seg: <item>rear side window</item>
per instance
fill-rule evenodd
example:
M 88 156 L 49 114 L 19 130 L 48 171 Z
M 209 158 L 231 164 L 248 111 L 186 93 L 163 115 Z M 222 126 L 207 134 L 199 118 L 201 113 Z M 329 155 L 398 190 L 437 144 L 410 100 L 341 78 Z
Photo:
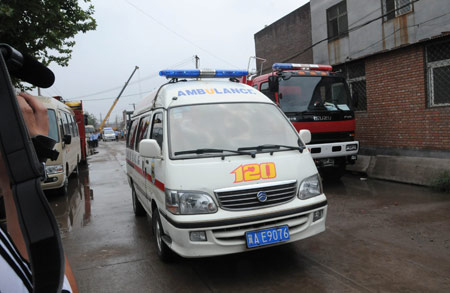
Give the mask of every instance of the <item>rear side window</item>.
M 136 119 L 131 123 L 128 133 L 127 142 L 127 147 L 133 149 L 134 149 L 134 145 L 136 134 L 138 121 L 140 120 Z
M 160 113 L 156 113 L 153 118 L 151 135 L 151 139 L 155 139 L 161 148 L 162 150 L 163 134 L 163 115 L 160 111 Z
M 143 139 L 147 137 L 148 137 L 149 128 L 150 122 L 150 116 L 146 116 L 141 119 L 140 122 L 137 133 L 136 146 L 136 151 L 139 151 L 139 142 Z
M 270 91 L 269 87 L 269 83 L 267 82 L 265 82 L 261 84 L 260 91 L 268 97 L 274 102 L 276 103 L 275 93 L 274 95 L 274 93 Z
M 70 123 L 67 114 L 65 112 L 61 112 L 61 118 L 63 122 L 64 134 L 66 135 L 70 135 L 72 134 L 71 129 Z
M 76 121 L 73 116 L 69 114 L 68 116 L 69 116 L 71 124 L 72 131 L 72 135 L 76 137 L 78 137 L 79 136 L 78 129 L 76 122 Z
M 49 127 L 49 137 L 53 139 L 57 142 L 59 142 L 59 137 L 57 119 L 56 114 L 54 110 L 52 109 L 48 109 Z

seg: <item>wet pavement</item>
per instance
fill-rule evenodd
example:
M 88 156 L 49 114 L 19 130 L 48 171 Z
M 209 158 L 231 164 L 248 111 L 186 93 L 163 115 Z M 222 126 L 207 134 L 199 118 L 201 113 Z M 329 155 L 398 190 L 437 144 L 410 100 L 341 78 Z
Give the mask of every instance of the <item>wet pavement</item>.
M 428 188 L 362 178 L 348 173 L 339 183 L 325 183 L 324 187 L 329 203 L 327 229 L 324 233 L 299 242 L 245 253 L 212 258 L 196 259 L 175 258 L 172 263 L 164 264 L 157 258 L 150 218 L 135 218 L 132 208 L 131 191 L 126 180 L 125 149 L 124 142 L 99 143 L 98 153 L 89 158 L 89 169 L 82 170 L 80 176 L 70 179 L 69 196 L 49 196 L 50 203 L 56 215 L 62 234 L 64 247 L 72 266 L 81 292 L 238 292 L 242 291 L 269 292 L 450 292 L 450 195 L 432 191 Z

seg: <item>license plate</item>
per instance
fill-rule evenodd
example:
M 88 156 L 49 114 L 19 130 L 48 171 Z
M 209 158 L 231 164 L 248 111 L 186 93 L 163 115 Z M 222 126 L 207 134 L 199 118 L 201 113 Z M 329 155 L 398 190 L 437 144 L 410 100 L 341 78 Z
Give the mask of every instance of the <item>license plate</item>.
M 288 226 L 283 226 L 279 227 L 271 228 L 255 231 L 246 232 L 246 240 L 247 248 L 252 248 L 271 244 L 276 243 L 288 241 L 290 239 L 289 230 Z

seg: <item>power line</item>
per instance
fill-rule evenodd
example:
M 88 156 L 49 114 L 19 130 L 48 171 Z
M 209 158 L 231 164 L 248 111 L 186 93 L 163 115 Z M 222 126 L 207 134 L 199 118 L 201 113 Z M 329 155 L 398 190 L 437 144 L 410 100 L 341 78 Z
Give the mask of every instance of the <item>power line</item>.
M 372 19 L 366 22 L 352 28 L 347 29 L 346 31 L 341 34 L 347 34 L 354 31 L 366 26 L 373 22 L 378 20 L 392 13 L 393 12 L 397 11 L 417 2 L 421 0 L 414 0 L 410 2 L 395 9 L 390 10 L 378 17 Z M 333 38 L 329 37 L 328 37 L 326 38 L 321 40 L 304 49 L 304 50 L 289 57 L 280 62 L 286 62 L 301 55 L 305 53 L 309 50 L 323 42 L 327 41 Z
M 190 40 L 173 30 L 157 19 L 140 8 L 134 4 L 127 0 L 124 1 L 128 3 L 128 4 L 140 12 L 144 15 L 176 36 L 192 45 L 197 48 L 205 52 L 215 58 L 225 63 L 236 68 L 237 66 L 234 65 L 216 55 L 209 51 L 199 46 Z
M 92 93 L 78 96 L 67 100 L 68 101 L 78 100 L 83 98 L 83 100 L 88 97 L 94 96 L 106 93 L 119 89 L 120 89 L 124 86 L 119 86 L 111 88 Z M 159 77 L 158 72 L 156 72 L 136 81 L 130 82 L 129 85 L 135 84 L 142 81 L 151 79 Z M 182 60 L 174 65 L 168 67 L 172 68 L 176 68 L 189 62 L 193 62 L 193 58 L 192 56 L 190 57 Z
M 404 28 L 401 27 L 397 29 L 393 31 L 393 32 L 386 36 L 382 39 L 375 42 L 366 47 L 355 52 L 353 52 L 353 54 L 357 54 L 362 52 L 376 45 L 390 37 Z M 449 15 L 448 13 L 444 13 L 444 14 L 429 19 L 420 23 L 407 26 L 406 28 L 417 27 L 429 22 L 440 18 L 445 16 Z

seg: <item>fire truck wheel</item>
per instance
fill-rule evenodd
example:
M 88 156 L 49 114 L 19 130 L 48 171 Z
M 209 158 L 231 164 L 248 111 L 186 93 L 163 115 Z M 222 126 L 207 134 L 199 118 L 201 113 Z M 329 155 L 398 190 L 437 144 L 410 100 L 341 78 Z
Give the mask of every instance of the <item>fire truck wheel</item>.
M 322 177 L 326 182 L 337 181 L 345 174 L 345 164 L 341 164 L 336 167 L 333 167 L 325 168 L 320 172 Z
M 153 231 L 158 257 L 164 262 L 168 262 L 172 260 L 173 254 L 172 250 L 171 250 L 163 240 L 164 233 L 160 218 L 159 212 L 157 208 L 153 210 L 152 217 L 152 221 Z

